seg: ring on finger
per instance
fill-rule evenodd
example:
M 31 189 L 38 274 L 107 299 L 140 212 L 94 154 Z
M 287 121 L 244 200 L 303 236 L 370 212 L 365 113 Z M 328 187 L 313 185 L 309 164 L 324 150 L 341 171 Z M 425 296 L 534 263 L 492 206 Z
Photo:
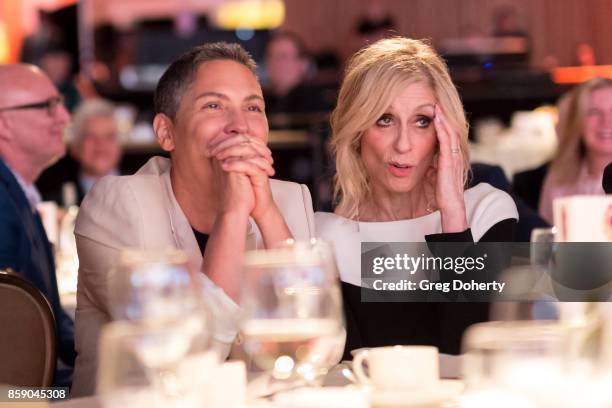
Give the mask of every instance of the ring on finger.
M 452 154 L 458 154 L 460 153 L 460 149 L 458 148 L 452 148 L 451 151 Z

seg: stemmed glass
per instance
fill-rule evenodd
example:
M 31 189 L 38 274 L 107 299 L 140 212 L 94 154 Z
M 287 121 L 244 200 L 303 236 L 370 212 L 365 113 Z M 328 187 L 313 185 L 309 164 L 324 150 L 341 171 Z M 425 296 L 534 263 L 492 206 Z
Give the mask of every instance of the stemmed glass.
M 211 352 L 211 320 L 201 299 L 196 282 L 191 275 L 186 254 L 178 250 L 145 251 L 137 250 L 126 250 L 120 254 L 118 265 L 111 274 L 109 284 L 109 309 L 114 320 L 126 321 L 123 326 L 130 327 L 131 334 L 124 348 L 146 369 L 147 377 L 156 389 L 162 391 L 167 398 L 177 397 L 184 393 L 183 384 L 185 378 L 180 378 L 178 372 L 183 361 Z
M 241 322 L 241 334 L 244 338 L 244 349 L 255 365 L 269 374 L 273 381 L 315 385 L 341 357 L 345 339 L 345 334 L 339 281 L 331 247 L 320 240 L 312 240 L 308 242 L 297 242 L 289 241 L 274 249 L 248 252 L 245 259 L 244 283 L 242 297 L 243 318 Z
M 211 391 L 211 379 L 218 364 L 218 356 L 208 348 L 203 340 L 207 338 L 207 328 L 203 321 L 195 315 L 188 315 L 183 323 L 176 321 L 167 324 L 154 326 L 140 322 L 116 321 L 104 326 L 100 338 L 99 365 L 97 391 L 105 408 L 121 408 L 129 406 L 170 407 L 203 407 Z
M 179 317 L 185 312 L 201 307 L 197 289 L 196 280 L 192 278 L 188 265 L 187 255 L 183 251 L 171 249 L 156 251 L 149 251 L 128 249 L 121 252 L 117 266 L 111 273 L 109 283 L 109 309 L 114 320 L 142 320 Z
M 558 304 L 555 300 L 553 288 L 552 276 L 555 260 L 556 245 L 554 228 L 537 228 L 532 231 L 529 247 L 529 263 L 525 265 L 520 265 L 504 270 L 501 280 L 507 283 L 509 288 L 491 306 L 491 316 L 493 320 L 515 321 L 536 320 L 558 320 L 560 316 L 560 309 Z

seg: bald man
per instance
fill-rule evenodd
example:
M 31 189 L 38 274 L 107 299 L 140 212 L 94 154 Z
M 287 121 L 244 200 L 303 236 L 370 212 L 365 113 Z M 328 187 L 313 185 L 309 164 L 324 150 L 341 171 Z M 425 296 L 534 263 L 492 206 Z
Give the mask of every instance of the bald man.
M 58 356 L 64 364 L 59 364 L 54 383 L 63 386 L 69 385 L 75 357 L 73 334 L 73 322 L 60 306 L 52 249 L 36 209 L 40 196 L 33 184 L 42 171 L 64 155 L 65 147 L 62 138 L 63 130 L 70 118 L 57 89 L 43 72 L 35 66 L 22 64 L 0 65 L 0 153 L 0 268 L 10 268 L 19 273 L 40 289 L 50 302 L 56 318 L 58 339 Z

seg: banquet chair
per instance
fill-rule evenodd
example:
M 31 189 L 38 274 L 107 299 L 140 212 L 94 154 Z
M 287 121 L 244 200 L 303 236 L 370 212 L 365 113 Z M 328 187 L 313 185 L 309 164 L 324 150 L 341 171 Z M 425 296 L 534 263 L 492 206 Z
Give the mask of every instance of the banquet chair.
M 52 385 L 56 363 L 56 333 L 55 320 L 51 306 L 43 294 L 33 285 L 12 270 L 0 270 L 0 384 L 36 387 L 47 387 Z

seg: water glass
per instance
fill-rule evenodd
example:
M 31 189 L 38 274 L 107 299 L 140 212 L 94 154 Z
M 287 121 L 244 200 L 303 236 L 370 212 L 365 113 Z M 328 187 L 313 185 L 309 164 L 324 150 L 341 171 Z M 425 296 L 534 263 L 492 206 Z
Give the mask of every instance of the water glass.
M 331 247 L 322 241 L 313 240 L 309 242 L 289 242 L 271 250 L 247 252 L 245 262 L 245 279 L 242 296 L 243 317 L 241 323 L 241 334 L 244 338 L 244 348 L 256 366 L 270 374 L 276 380 L 302 380 L 311 384 L 322 378 L 329 368 L 339 361 L 343 352 L 345 334 L 339 281 Z

